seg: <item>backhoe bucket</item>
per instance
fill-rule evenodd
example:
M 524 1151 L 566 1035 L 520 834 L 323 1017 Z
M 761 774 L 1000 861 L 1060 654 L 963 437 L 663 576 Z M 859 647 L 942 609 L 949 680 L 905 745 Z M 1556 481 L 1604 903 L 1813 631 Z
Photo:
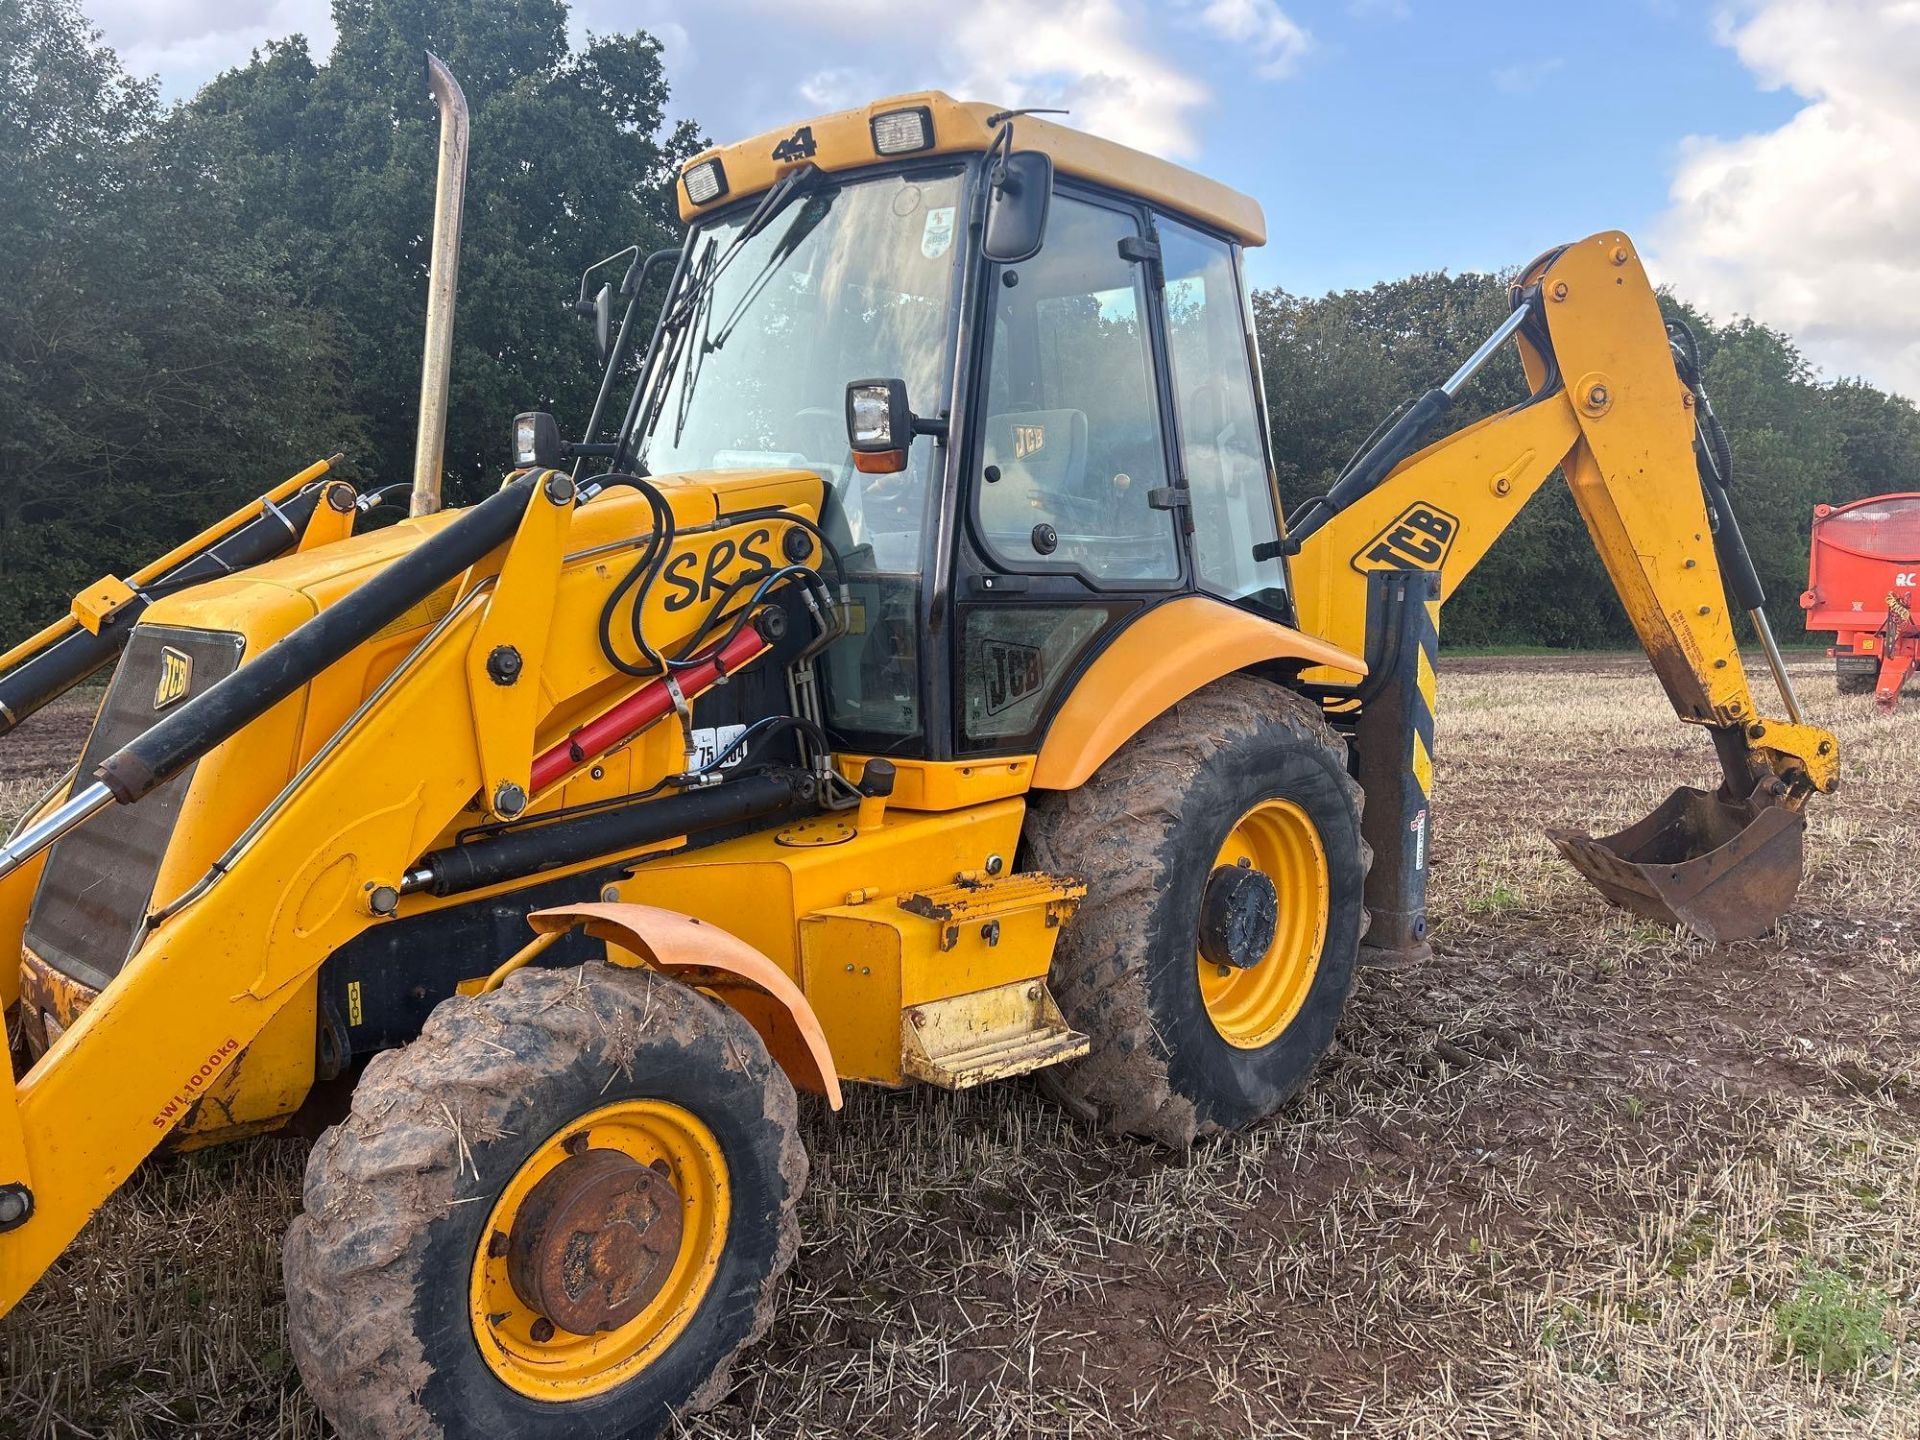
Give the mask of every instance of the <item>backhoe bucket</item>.
M 1800 811 L 1757 797 L 1738 802 L 1691 787 L 1679 787 L 1647 817 L 1621 832 L 1598 839 L 1576 831 L 1551 830 L 1548 835 L 1564 857 L 1612 903 L 1656 921 L 1681 924 L 1706 940 L 1719 943 L 1762 936 L 1791 905 L 1802 875 L 1805 821 Z

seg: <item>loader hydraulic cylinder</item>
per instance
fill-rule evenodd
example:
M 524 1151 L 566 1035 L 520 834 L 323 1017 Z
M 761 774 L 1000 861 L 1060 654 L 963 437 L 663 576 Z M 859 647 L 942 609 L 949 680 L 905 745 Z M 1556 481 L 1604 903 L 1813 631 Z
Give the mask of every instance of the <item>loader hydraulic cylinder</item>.
M 345 598 L 326 609 L 242 667 L 100 762 L 95 774 L 122 804 L 138 800 L 297 690 L 509 539 L 527 508 L 537 477 L 525 474 L 442 529 Z
M 809 802 L 816 793 L 812 777 L 798 770 L 743 777 L 708 787 L 512 831 L 429 854 L 403 879 L 403 894 L 425 890 L 439 897 L 460 893 L 609 855 L 626 853 L 684 835 L 779 814 Z
M 95 632 L 77 626 L 0 677 L 0 736 L 111 661 L 124 646 L 138 619 L 152 601 L 174 591 L 271 560 L 296 543 L 322 496 L 326 482 L 311 485 L 276 507 L 271 507 L 220 540 L 188 558 L 149 583 L 136 586 L 136 595 Z

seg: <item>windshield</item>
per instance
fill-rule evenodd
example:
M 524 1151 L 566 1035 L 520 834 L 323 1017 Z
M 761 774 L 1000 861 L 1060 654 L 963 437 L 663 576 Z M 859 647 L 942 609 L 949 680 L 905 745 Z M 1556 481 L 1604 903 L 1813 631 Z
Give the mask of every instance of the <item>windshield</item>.
M 915 445 L 903 474 L 867 477 L 854 471 L 846 436 L 843 401 L 849 380 L 901 377 L 916 413 L 939 414 L 948 387 L 950 313 L 959 257 L 960 170 L 893 174 L 841 184 L 821 183 L 791 200 L 734 252 L 752 208 L 703 228 L 694 236 L 683 293 L 695 295 L 681 328 L 665 340 L 664 381 L 650 399 L 638 456 L 654 475 L 702 469 L 810 468 L 823 475 L 834 494 L 827 522 L 837 541 L 877 571 L 909 573 L 919 569 L 919 542 L 934 446 Z M 718 277 L 702 294 L 694 289 L 718 266 Z

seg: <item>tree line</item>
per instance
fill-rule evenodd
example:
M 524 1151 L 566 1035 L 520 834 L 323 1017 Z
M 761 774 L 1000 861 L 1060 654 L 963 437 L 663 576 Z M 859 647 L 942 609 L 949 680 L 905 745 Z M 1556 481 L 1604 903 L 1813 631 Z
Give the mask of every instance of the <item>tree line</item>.
M 74 590 L 105 573 L 124 573 L 321 454 L 344 452 L 343 473 L 365 485 L 402 483 L 411 474 L 437 125 L 420 60 L 432 48 L 460 77 L 473 117 L 446 465 L 449 497 L 471 499 L 499 478 L 509 416 L 539 406 L 577 424 L 590 407 L 599 369 L 584 329 L 565 307 L 584 266 L 629 244 L 646 251 L 677 241 L 673 177 L 704 141 L 692 122 L 668 122 L 669 80 L 661 45 L 643 31 L 570 40 L 565 0 L 333 0 L 338 41 L 323 62 L 297 36 L 272 44 L 171 107 L 103 44 L 74 0 L 0 0 L 0 588 L 0 636 L 15 637 L 61 612 Z M 1920 485 L 1920 411 L 1861 380 L 1822 381 L 1785 335 L 1749 320 L 1718 325 L 1665 296 L 1699 335 L 1708 387 L 1733 439 L 1737 501 L 1783 636 L 1796 634 L 1813 504 Z M 1426 274 L 1316 298 L 1266 291 L 1255 302 L 1283 498 L 1292 505 L 1325 488 L 1384 414 L 1445 376 L 1507 312 L 1504 276 Z M 1449 643 L 1584 646 L 1630 643 L 1631 635 L 1563 486 L 1548 485 L 1447 608 Z M 1488 410 L 1525 395 L 1517 359 L 1507 353 L 1475 381 L 1474 402 Z

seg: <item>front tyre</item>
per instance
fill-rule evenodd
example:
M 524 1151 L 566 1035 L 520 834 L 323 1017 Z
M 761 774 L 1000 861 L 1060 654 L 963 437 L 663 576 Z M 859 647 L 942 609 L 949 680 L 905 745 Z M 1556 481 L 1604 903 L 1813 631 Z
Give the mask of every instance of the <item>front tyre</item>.
M 779 1280 L 798 1248 L 795 1210 L 807 1173 L 791 1086 L 748 1024 L 725 1006 L 650 971 L 595 964 L 571 970 L 522 969 L 491 995 L 452 998 L 436 1009 L 416 1042 L 369 1063 L 347 1120 L 324 1135 L 308 1163 L 303 1214 L 289 1231 L 284 1260 L 292 1347 L 308 1391 L 343 1436 L 619 1440 L 659 1434 L 672 1414 L 690 1414 L 719 1400 L 732 1359 L 767 1328 Z
M 1035 798 L 1026 829 L 1034 868 L 1083 878 L 1088 897 L 1057 947 L 1051 978 L 1065 1018 L 1092 1039 L 1087 1058 L 1045 1072 L 1046 1084 L 1073 1108 L 1113 1129 L 1181 1146 L 1210 1131 L 1240 1128 L 1273 1112 L 1298 1089 L 1329 1044 L 1351 985 L 1365 918 L 1363 887 L 1370 854 L 1360 834 L 1360 789 L 1346 771 L 1346 748 L 1311 701 L 1253 677 L 1229 676 L 1186 698 L 1142 730 L 1077 791 Z

